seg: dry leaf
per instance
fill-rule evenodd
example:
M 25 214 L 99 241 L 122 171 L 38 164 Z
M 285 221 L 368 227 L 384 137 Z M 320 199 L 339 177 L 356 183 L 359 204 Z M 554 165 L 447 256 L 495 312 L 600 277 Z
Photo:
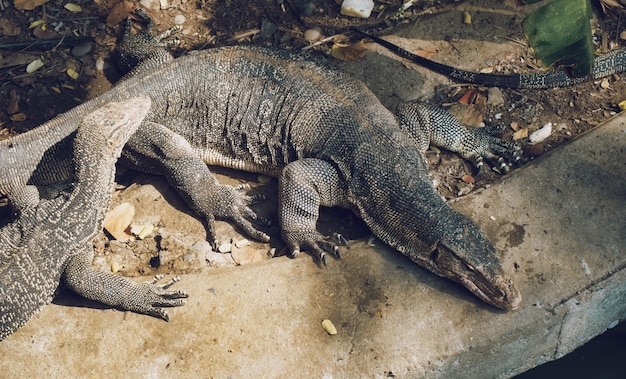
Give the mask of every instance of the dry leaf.
M 473 176 L 466 174 L 461 177 L 461 179 L 462 181 L 469 184 L 474 184 L 475 182 L 475 178 Z
M 367 50 L 364 43 L 360 41 L 356 43 L 351 45 L 346 45 L 337 43 L 333 44 L 331 50 L 331 54 L 334 58 L 345 61 L 355 61 L 363 57 Z
M 73 13 L 77 13 L 81 11 L 82 9 L 82 7 L 80 5 L 72 3 L 69 3 L 65 4 L 64 8 Z
M 67 68 L 66 72 L 69 77 L 75 80 L 79 77 L 79 73 L 75 71 L 75 70 L 71 68 Z
M 528 137 L 528 130 L 527 128 L 523 128 L 514 132 L 513 136 L 513 140 L 517 140 L 515 141 Z
M 122 0 L 111 7 L 111 10 L 107 18 L 106 22 L 108 26 L 113 27 L 117 26 L 121 22 L 127 18 L 128 18 L 135 8 L 134 4 L 126 0 Z
M 0 18 L 0 33 L 1 35 L 10 36 L 14 36 L 19 35 L 21 31 L 20 30 L 18 26 L 10 19 L 4 18 Z
M 19 99 L 20 99 L 15 90 L 11 90 L 10 93 L 9 98 L 9 102 L 7 106 L 7 112 L 10 116 L 19 112 Z
M 126 232 L 135 214 L 135 209 L 133 205 L 127 202 L 126 202 L 119 205 L 110 211 L 105 218 L 104 223 L 104 227 L 112 237 L 121 242 L 127 242 L 132 236 Z
M 17 10 L 31 10 L 48 2 L 48 0 L 14 0 L 14 5 Z
M 52 29 L 47 28 L 45 23 L 38 26 L 33 29 L 33 33 L 37 38 L 46 39 L 50 39 L 57 38 L 59 34 Z

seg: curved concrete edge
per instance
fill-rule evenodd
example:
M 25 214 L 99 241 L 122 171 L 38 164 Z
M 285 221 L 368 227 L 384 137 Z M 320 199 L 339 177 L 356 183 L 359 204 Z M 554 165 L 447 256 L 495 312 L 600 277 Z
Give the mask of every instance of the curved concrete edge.
M 171 321 L 167 323 L 149 317 L 106 309 L 65 293 L 13 335 L 0 343 L 0 372 L 7 377 L 114 377 L 146 378 L 231 377 L 313 377 L 322 378 L 385 377 L 506 378 L 563 355 L 605 330 L 611 323 L 626 318 L 626 245 L 625 182 L 626 116 L 620 115 L 591 133 L 512 174 L 498 184 L 453 204 L 478 222 L 501 251 L 505 268 L 512 273 L 525 297 L 521 310 L 504 313 L 478 301 L 462 287 L 427 272 L 375 240 L 372 246 L 363 240 L 351 242 L 342 261 L 331 261 L 327 268 L 318 268 L 306 254 L 297 259 L 279 258 L 247 266 L 212 269 L 202 274 L 185 275 L 176 288 L 184 288 L 191 294 L 186 306 L 169 310 Z M 338 335 L 328 335 L 321 325 L 322 319 L 330 319 L 338 329 Z

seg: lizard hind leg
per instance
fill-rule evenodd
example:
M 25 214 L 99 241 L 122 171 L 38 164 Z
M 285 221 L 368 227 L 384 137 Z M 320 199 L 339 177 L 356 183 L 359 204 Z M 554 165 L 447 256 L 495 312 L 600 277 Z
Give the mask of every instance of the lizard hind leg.
M 339 245 L 347 244 L 346 239 L 338 233 L 328 236 L 321 234 L 316 228 L 320 206 L 342 206 L 346 207 L 347 203 L 340 181 L 338 172 L 329 162 L 314 158 L 307 158 L 290 163 L 283 170 L 279 179 L 279 217 L 282 237 L 286 244 L 292 256 L 296 257 L 303 248 L 317 258 L 325 265 L 327 261 L 327 253 L 341 259 Z

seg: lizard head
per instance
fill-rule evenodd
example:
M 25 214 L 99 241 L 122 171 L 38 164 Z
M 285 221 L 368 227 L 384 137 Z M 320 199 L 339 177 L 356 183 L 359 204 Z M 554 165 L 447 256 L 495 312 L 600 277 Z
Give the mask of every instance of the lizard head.
M 461 284 L 482 300 L 496 307 L 506 310 L 515 310 L 521 305 L 522 297 L 511 277 L 504 272 L 494 246 L 488 241 L 475 223 L 459 214 L 461 220 L 457 227 L 440 240 L 435 249 L 430 252 L 427 257 L 422 257 L 429 261 L 424 265 L 438 275 L 448 278 Z
M 521 305 L 522 297 L 512 279 L 504 270 L 494 247 L 484 235 L 478 226 L 473 221 L 450 208 L 446 207 L 448 211 L 440 220 L 446 227 L 435 227 L 442 231 L 437 240 L 429 244 L 430 248 L 408 251 L 404 252 L 411 259 L 423 267 L 440 276 L 460 283 L 476 296 L 487 303 L 504 310 L 515 310 Z

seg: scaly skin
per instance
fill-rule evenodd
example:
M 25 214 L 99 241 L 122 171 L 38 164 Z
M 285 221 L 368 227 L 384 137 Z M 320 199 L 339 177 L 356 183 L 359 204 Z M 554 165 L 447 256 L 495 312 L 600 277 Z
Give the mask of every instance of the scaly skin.
M 452 210 L 432 187 L 426 166 L 414 138 L 400 128 L 397 121 L 364 84 L 319 62 L 281 50 L 241 46 L 218 48 L 188 55 L 163 64 L 162 53 L 152 62 L 142 43 L 150 38 L 138 38 L 120 46 L 126 55 L 136 53 L 146 59 L 110 91 L 41 126 L 44 130 L 61 129 L 55 136 L 68 136 L 82 115 L 109 101 L 145 93 L 152 98 L 152 108 L 124 149 L 122 159 L 133 168 L 165 176 L 186 202 L 205 222 L 209 241 L 216 241 L 213 225 L 215 218 L 228 219 L 253 238 L 266 241 L 270 238 L 253 224 L 260 220 L 248 206 L 254 200 L 232 187 L 219 184 L 206 165 L 218 165 L 280 177 L 279 216 L 283 238 L 294 255 L 304 248 L 323 260 L 326 253 L 337 254 L 337 238 L 322 236 L 315 228 L 319 206 L 346 206 L 359 214 L 382 240 L 436 273 L 460 282 L 479 297 L 500 308 L 515 309 L 522 297 L 502 268 L 493 248 L 471 221 Z M 26 164 L 14 170 L 23 183 L 37 175 L 37 170 Z M 449 259 L 437 261 L 432 252 L 439 247 L 449 251 Z M 453 131 L 454 125 L 432 125 L 444 133 Z M 27 136 L 22 136 L 21 145 L 28 146 L 35 142 Z M 446 242 L 460 236 L 464 240 L 454 245 Z M 0 156 L 6 153 L 0 141 Z M 52 147 L 57 141 L 45 140 Z
M 168 320 L 168 315 L 159 307 L 182 305 L 186 293 L 179 291 L 165 291 L 177 278 L 161 287 L 152 283 L 138 284 L 112 274 L 93 270 L 91 266 L 93 257 L 92 242 L 96 235 L 102 228 L 103 219 L 109 207 L 114 181 L 115 163 L 126 141 L 138 127 L 150 108 L 150 99 L 144 96 L 105 105 L 86 116 L 79 126 L 74 143 L 74 158 L 76 177 L 69 192 L 50 200 L 44 199 L 26 209 L 16 220 L 0 229 L 0 341 L 26 323 L 30 317 L 50 302 L 61 282 L 80 295 L 121 309 L 147 314 Z

